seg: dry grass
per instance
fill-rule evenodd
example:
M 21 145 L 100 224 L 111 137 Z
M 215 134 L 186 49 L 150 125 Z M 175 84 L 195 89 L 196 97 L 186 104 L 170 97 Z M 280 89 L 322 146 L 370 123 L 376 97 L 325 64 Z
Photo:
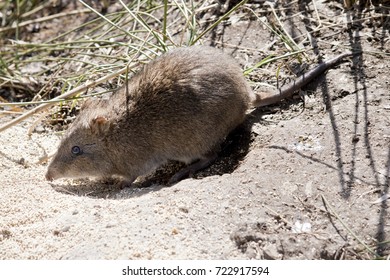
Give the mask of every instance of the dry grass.
M 124 83 L 128 71 L 135 71 L 140 64 L 146 63 L 151 59 L 173 47 L 198 43 L 219 25 L 227 21 L 231 15 L 243 10 L 264 24 L 285 46 L 285 53 L 272 54 L 244 71 L 248 74 L 256 69 L 276 60 L 294 58 L 301 64 L 303 58 L 308 59 L 304 53 L 312 48 L 299 46 L 291 37 L 281 21 L 279 12 L 271 5 L 264 4 L 265 9 L 271 16 L 267 22 L 253 12 L 250 5 L 244 0 L 231 7 L 225 5 L 220 7 L 213 1 L 158 1 L 142 0 L 125 2 L 121 0 L 114 5 L 108 1 L 100 1 L 99 7 L 92 1 L 79 0 L 75 1 L 28 1 L 24 0 L 12 1 L 8 0 L 0 4 L 2 15 L 2 25 L 0 27 L 0 87 L 2 114 L 21 114 L 19 107 L 39 105 L 0 129 L 1 131 L 38 112 L 51 107 L 53 103 L 64 102 L 69 99 L 86 97 L 115 89 Z M 212 12 L 218 8 L 222 11 L 220 16 L 207 22 L 199 22 L 199 13 Z M 59 33 L 39 30 L 42 23 L 46 23 L 48 28 L 58 28 L 57 24 L 64 24 L 65 30 Z M 35 32 L 43 33 L 43 39 L 29 40 Z M 326 28 L 318 15 L 318 30 Z M 346 1 L 345 6 L 350 8 L 356 1 Z

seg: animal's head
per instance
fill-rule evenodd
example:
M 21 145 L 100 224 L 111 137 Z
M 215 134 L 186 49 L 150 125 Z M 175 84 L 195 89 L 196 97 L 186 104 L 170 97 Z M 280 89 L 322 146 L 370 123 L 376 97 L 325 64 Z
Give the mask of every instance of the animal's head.
M 101 177 L 110 173 L 113 167 L 110 158 L 109 151 L 106 147 L 107 136 L 110 132 L 111 123 L 104 114 L 99 114 L 94 106 L 98 103 L 91 101 L 84 104 L 79 115 L 71 126 L 66 132 L 59 146 L 58 150 L 50 163 L 45 178 L 50 181 L 61 178 Z

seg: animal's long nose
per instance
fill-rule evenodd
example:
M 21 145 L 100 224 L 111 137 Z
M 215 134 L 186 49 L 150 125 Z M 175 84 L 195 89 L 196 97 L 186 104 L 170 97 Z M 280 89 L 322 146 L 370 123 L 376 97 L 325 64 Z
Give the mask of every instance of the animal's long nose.
M 53 181 L 53 177 L 50 171 L 47 171 L 47 173 L 45 175 L 46 180 L 51 181 Z

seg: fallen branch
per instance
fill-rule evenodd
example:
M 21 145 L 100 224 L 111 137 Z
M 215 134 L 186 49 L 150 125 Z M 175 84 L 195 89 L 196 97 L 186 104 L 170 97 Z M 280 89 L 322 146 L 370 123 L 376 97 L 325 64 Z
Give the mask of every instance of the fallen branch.
M 55 101 L 62 101 L 62 99 L 69 98 L 81 92 L 88 90 L 88 88 L 93 87 L 104 82 L 124 73 L 135 67 L 139 65 L 139 63 L 135 63 L 127 67 L 125 67 L 114 73 L 105 76 L 101 78 L 94 81 L 88 82 L 85 84 L 54 98 L 49 101 L 51 102 L 42 104 L 34 108 L 20 116 L 0 127 L 0 132 L 1 132 L 17 124 L 31 116 L 41 111 L 48 109 L 56 103 Z

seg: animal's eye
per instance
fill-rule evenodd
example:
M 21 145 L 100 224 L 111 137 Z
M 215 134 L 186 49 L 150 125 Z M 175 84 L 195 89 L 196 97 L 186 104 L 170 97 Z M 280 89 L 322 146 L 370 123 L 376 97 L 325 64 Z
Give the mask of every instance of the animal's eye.
M 78 155 L 82 154 L 82 152 L 81 148 L 77 146 L 73 146 L 71 149 L 72 154 L 74 155 Z

